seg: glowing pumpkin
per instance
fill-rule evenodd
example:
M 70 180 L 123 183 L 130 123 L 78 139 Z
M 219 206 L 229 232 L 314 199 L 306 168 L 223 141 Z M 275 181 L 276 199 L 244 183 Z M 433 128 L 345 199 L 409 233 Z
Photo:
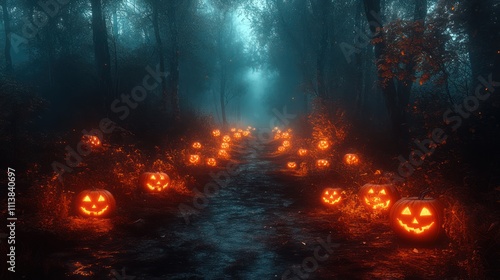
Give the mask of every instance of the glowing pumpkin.
M 246 130 L 242 132 L 242 134 L 245 138 L 246 137 L 250 135 L 250 131 Z
M 360 201 L 366 208 L 370 210 L 381 211 L 388 211 L 391 207 L 400 197 L 399 193 L 394 185 L 390 184 L 364 184 L 360 189 L 358 194 Z
M 277 152 L 283 152 L 287 149 L 283 146 L 279 146 L 277 150 L 279 151 Z
M 289 139 L 290 138 L 290 134 L 287 132 L 285 132 L 281 134 L 281 138 L 285 139 Z
M 329 144 L 327 140 L 320 140 L 318 143 L 317 147 L 321 150 L 325 150 L 329 148 Z
M 316 166 L 319 168 L 325 168 L 329 166 L 330 164 L 328 160 L 326 159 L 318 159 L 316 162 Z
M 432 242 L 439 238 L 443 222 L 442 206 L 435 198 L 425 198 L 425 193 L 418 197 L 414 197 L 404 198 L 396 202 L 393 206 L 390 213 L 390 221 L 393 231 L 400 237 L 411 241 L 422 242 Z
M 229 158 L 229 155 L 227 151 L 223 149 L 220 149 L 218 152 L 218 156 L 222 158 Z
M 280 133 L 276 133 L 274 136 L 274 140 L 277 140 L 281 138 L 281 134 Z
M 342 199 L 342 191 L 344 191 L 340 188 L 325 188 L 322 193 L 321 199 L 323 203 L 329 206 L 334 206 L 340 204 Z
M 236 128 L 231 128 L 230 130 L 231 132 L 235 132 L 236 130 Z
M 108 216 L 115 210 L 116 204 L 115 200 L 112 194 L 108 190 L 101 189 L 90 190 L 85 190 L 79 193 L 75 200 L 76 204 L 77 211 L 80 215 L 88 217 L 98 217 L 102 218 Z
M 299 156 L 303 156 L 307 155 L 308 151 L 307 149 L 301 149 L 303 148 L 299 149 L 297 153 L 298 153 Z
M 171 181 L 169 176 L 165 173 L 161 172 L 146 172 L 141 175 L 140 179 L 140 183 L 141 187 L 150 192 L 160 192 L 166 189 L 169 185 Z
M 209 166 L 215 167 L 217 164 L 216 159 L 214 158 L 207 158 L 206 163 Z
M 349 154 L 345 154 L 345 156 L 343 158 L 343 162 L 347 165 L 358 165 L 359 163 L 359 157 L 355 154 L 347 153 Z
M 222 149 L 228 149 L 229 148 L 229 144 L 227 143 L 222 143 L 221 146 Z
M 240 133 L 244 131 L 241 129 L 236 130 Z
M 215 137 L 219 137 L 220 135 L 221 134 L 219 129 L 216 129 L 212 131 L 212 135 Z
M 197 149 L 201 149 L 202 146 L 200 142 L 194 142 L 192 145 L 193 148 Z
M 89 147 L 92 148 L 97 148 L 101 146 L 101 141 L 98 136 L 94 135 L 83 135 L 81 141 Z
M 290 141 L 286 140 L 284 142 L 283 140 L 282 146 L 286 148 L 290 147 L 291 145 Z
M 297 166 L 296 162 L 288 162 L 287 165 L 288 168 L 291 169 L 295 169 Z
M 195 154 L 193 154 L 189 156 L 189 163 L 194 164 L 192 165 L 196 165 L 200 163 L 200 156 Z
M 234 138 L 236 139 L 240 139 L 242 136 L 243 135 L 239 132 L 235 132 L 233 135 Z
M 229 143 L 231 141 L 231 137 L 228 135 L 224 135 L 222 140 L 224 141 L 222 142 Z

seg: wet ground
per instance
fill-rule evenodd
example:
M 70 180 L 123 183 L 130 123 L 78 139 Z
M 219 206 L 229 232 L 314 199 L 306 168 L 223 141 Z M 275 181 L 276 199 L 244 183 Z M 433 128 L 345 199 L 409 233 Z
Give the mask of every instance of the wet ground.
M 255 153 L 242 149 L 236 176 L 231 176 L 231 182 L 217 194 L 205 201 L 206 205 L 197 215 L 192 215 L 188 225 L 178 210 L 178 203 L 163 203 L 161 199 L 138 197 L 140 207 L 129 209 L 133 217 L 117 222 L 112 219 L 97 220 L 73 219 L 74 230 L 84 229 L 87 234 L 83 234 L 76 240 L 71 237 L 43 259 L 44 273 L 55 279 L 235 279 L 459 279 L 455 267 L 453 252 L 442 245 L 437 248 L 416 247 L 403 244 L 394 238 L 385 219 L 368 220 L 361 218 L 349 221 L 338 212 L 330 210 L 310 201 L 308 193 L 312 186 L 290 177 L 276 175 L 279 168 L 263 151 Z M 96 233 L 88 236 L 89 229 L 93 229 Z M 190 200 L 184 200 L 187 205 L 192 204 Z

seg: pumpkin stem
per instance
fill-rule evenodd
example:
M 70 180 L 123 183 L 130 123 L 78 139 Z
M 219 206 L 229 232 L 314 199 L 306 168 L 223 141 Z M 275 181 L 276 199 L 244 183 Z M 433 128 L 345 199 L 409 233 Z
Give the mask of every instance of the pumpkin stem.
M 418 198 L 419 200 L 423 200 L 427 193 L 431 192 L 431 190 L 432 189 L 428 188 L 422 192 Z

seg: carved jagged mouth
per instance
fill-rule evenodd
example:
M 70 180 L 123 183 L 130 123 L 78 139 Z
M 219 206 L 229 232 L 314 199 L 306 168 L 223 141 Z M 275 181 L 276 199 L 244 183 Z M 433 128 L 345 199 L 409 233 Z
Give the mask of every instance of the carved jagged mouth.
M 387 209 L 390 204 L 391 200 L 389 200 L 384 203 L 380 203 L 372 204 L 366 197 L 365 200 L 366 204 L 370 206 L 374 209 L 375 209 L 375 210 L 379 208 L 386 209 Z
M 328 204 L 334 204 L 338 203 L 341 199 L 341 197 L 338 198 L 334 200 L 330 200 L 326 198 L 323 198 L 323 201 Z
M 402 222 L 400 219 L 397 219 L 398 222 L 400 226 L 406 230 L 406 231 L 416 233 L 416 234 L 420 234 L 429 229 L 433 226 L 434 222 L 426 226 L 418 227 L 420 228 L 410 227 Z
M 109 206 L 107 205 L 106 207 L 99 211 L 90 211 L 88 210 L 84 207 L 80 207 L 83 213 L 85 213 L 87 215 L 92 215 L 99 216 L 103 214 L 104 212 L 108 210 Z
M 162 186 L 164 187 L 159 186 L 157 187 L 150 185 L 152 184 L 147 183 L 147 186 L 149 189 L 154 191 L 155 190 L 160 191 L 168 186 L 168 184 L 164 185 Z

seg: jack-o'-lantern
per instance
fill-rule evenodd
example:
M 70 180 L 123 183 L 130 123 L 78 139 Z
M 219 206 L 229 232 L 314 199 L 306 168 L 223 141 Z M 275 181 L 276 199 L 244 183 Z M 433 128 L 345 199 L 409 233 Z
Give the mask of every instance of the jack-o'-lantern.
M 231 132 L 235 132 L 236 130 L 236 128 L 231 128 L 230 130 Z
M 224 135 L 222 140 L 224 141 L 222 142 L 229 143 L 231 141 L 231 137 L 228 135 Z
M 281 138 L 281 134 L 280 133 L 276 133 L 274 136 L 274 140 L 277 140 Z
M 283 152 L 287 149 L 283 146 L 279 146 L 277 150 L 279 151 L 277 152 Z
M 193 148 L 196 149 L 201 149 L 202 146 L 200 142 L 194 142 L 192 145 Z
M 359 157 L 355 154 L 349 153 L 347 154 L 345 154 L 345 156 L 343 158 L 344 163 L 347 165 L 358 165 L 360 160 L 359 161 Z
M 208 166 L 210 166 L 214 167 L 218 164 L 217 163 L 215 158 L 207 158 L 206 162 Z
M 89 189 L 80 192 L 76 198 L 75 202 L 78 213 L 83 216 L 90 217 L 98 217 L 102 218 L 108 216 L 115 210 L 116 204 L 115 200 L 113 196 L 109 191 L 102 189 L 97 189 L 93 190 Z
M 141 175 L 140 179 L 140 183 L 141 187 L 147 191 L 152 192 L 160 192 L 166 189 L 169 185 L 171 181 L 169 176 L 165 173 L 161 172 L 146 172 Z
M 316 166 L 319 168 L 324 168 L 329 167 L 330 164 L 328 160 L 326 159 L 318 159 L 316 162 Z
M 341 203 L 342 197 L 342 191 L 344 191 L 340 188 L 325 188 L 322 193 L 321 199 L 323 203 L 327 205 L 328 206 L 335 206 Z
M 281 138 L 285 139 L 289 139 L 290 138 L 290 134 L 288 132 L 284 132 L 281 134 Z
M 229 143 L 221 143 L 221 148 L 224 149 L 228 149 L 229 147 Z
M 325 150 L 329 148 L 329 144 L 327 140 L 320 140 L 318 143 L 317 147 L 321 150 Z
M 221 148 L 218 152 L 218 156 L 221 158 L 229 158 L 229 154 L 226 150 L 222 149 Z
M 400 197 L 399 193 L 394 185 L 390 184 L 364 184 L 360 189 L 358 195 L 361 203 L 368 209 L 374 211 L 388 211 L 392 206 Z
M 237 132 L 242 133 L 244 131 L 242 129 L 238 129 Z
M 243 135 L 239 132 L 235 132 L 233 135 L 234 138 L 236 139 L 240 139 L 242 136 Z
M 250 131 L 246 130 L 242 132 L 242 134 L 245 138 L 246 137 L 250 135 Z
M 290 147 L 291 145 L 290 141 L 286 140 L 284 142 L 283 140 L 282 146 L 286 148 Z
M 425 192 L 419 197 L 412 197 L 404 198 L 394 203 L 390 213 L 390 221 L 393 231 L 400 237 L 411 241 L 422 242 L 432 242 L 439 238 L 441 231 L 443 221 L 442 206 L 435 198 L 425 198 Z
M 219 137 L 220 135 L 221 134 L 219 129 L 216 129 L 212 131 L 212 135 L 215 137 Z
M 299 156 L 306 156 L 308 152 L 308 150 L 306 149 L 300 148 L 302 149 L 299 149 L 297 153 L 298 153 Z
M 290 169 L 295 169 L 297 167 L 297 163 L 295 162 L 287 162 L 287 167 Z
M 101 141 L 98 136 L 94 135 L 83 135 L 81 141 L 85 144 L 90 148 L 97 148 L 101 146 Z
M 200 156 L 196 154 L 191 154 L 189 157 L 189 163 L 195 165 L 199 164 L 200 162 Z

